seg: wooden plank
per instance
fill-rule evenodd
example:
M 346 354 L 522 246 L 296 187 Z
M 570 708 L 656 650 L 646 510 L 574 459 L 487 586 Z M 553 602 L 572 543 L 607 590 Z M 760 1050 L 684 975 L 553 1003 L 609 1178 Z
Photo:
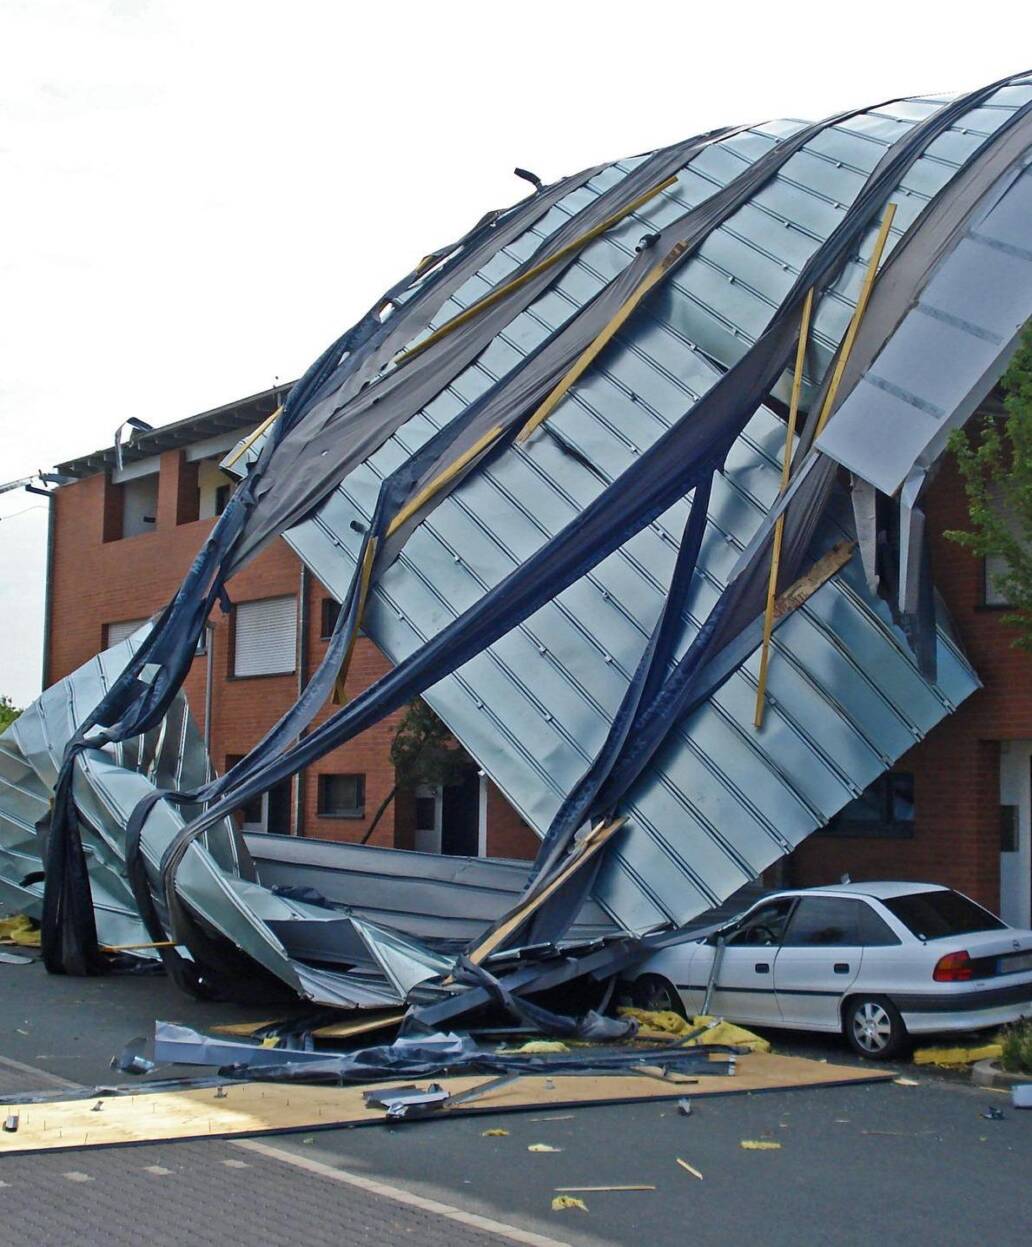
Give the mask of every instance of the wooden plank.
M 17 1132 L 0 1132 L 0 1155 L 215 1137 L 227 1137 L 381 1124 L 386 1120 L 382 1109 L 366 1107 L 363 1093 L 372 1086 L 334 1087 L 265 1083 L 241 1083 L 179 1091 L 151 1092 L 96 1100 L 92 1098 L 41 1103 L 0 1105 L 0 1117 L 19 1116 Z M 673 1101 L 684 1095 L 684 1089 L 635 1075 L 575 1076 L 529 1076 L 498 1088 L 454 1112 L 478 1114 L 536 1109 L 555 1109 L 605 1103 Z M 769 1090 L 888 1080 L 894 1073 L 839 1066 L 799 1058 L 748 1053 L 738 1058 L 735 1076 L 700 1075 L 691 1092 L 692 1098 Z M 434 1078 L 453 1095 L 483 1084 L 479 1076 Z
M 534 265 L 522 274 L 492 291 L 446 322 L 420 342 L 403 351 L 397 358 L 398 364 L 407 363 L 453 331 L 538 275 L 580 249 L 620 222 L 658 194 L 676 182 L 676 174 L 648 189 L 631 201 L 622 209 L 612 214 L 597 225 L 559 249 L 552 255 Z
M 754 726 L 758 729 L 762 727 L 765 705 L 770 643 L 773 627 L 773 613 L 780 567 L 780 560 L 783 540 L 784 518 L 783 513 L 775 520 L 765 611 L 754 720 Z M 813 298 L 813 287 L 807 291 L 803 307 L 795 362 L 783 456 L 782 471 L 778 499 L 783 496 L 789 484 L 792 452 L 794 446 Z
M 469 955 L 474 964 L 479 964 L 494 951 L 528 918 L 534 914 L 566 881 L 601 849 L 626 821 L 624 816 L 606 823 L 597 825 L 582 842 L 579 848 L 570 858 L 549 884 L 522 901 L 489 932 Z

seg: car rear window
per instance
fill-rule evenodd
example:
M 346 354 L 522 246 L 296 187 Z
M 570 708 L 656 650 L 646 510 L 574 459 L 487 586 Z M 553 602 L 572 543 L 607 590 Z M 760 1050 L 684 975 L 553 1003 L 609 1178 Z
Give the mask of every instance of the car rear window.
M 1006 924 L 965 896 L 949 890 L 916 893 L 885 899 L 881 902 L 920 940 L 934 940 L 983 931 L 1003 929 Z

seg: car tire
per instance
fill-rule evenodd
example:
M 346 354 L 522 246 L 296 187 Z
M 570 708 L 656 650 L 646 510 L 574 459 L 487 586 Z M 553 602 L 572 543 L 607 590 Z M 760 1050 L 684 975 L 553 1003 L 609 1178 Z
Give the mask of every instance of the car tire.
M 907 1045 L 908 1036 L 904 1022 L 898 1010 L 889 999 L 879 996 L 855 996 L 847 1001 L 843 1010 L 843 1034 L 853 1050 L 866 1059 L 875 1060 L 888 1060 L 900 1054 Z
M 684 1018 L 688 1016 L 681 998 L 674 985 L 664 977 L 653 974 L 646 974 L 635 980 L 631 987 L 631 997 L 634 1007 L 653 1012 L 673 1012 Z

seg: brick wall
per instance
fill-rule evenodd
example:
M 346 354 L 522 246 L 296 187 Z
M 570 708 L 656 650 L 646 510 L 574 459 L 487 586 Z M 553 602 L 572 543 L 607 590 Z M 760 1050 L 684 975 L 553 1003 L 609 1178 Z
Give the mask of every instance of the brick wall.
M 856 880 L 890 878 L 926 880 L 954 886 L 993 908 L 999 903 L 999 762 L 1001 741 L 1032 739 L 1032 656 L 1012 648 L 1014 633 L 1003 621 L 1003 611 L 983 606 L 982 562 L 944 536 L 946 530 L 966 527 L 967 515 L 963 487 L 952 461 L 947 460 L 929 491 L 927 505 L 935 581 L 953 617 L 960 639 L 984 686 L 900 760 L 897 768 L 914 774 L 916 819 L 913 839 L 869 839 L 814 836 L 795 851 L 789 864 L 789 878 L 798 886 L 835 882 L 847 871 Z
M 196 488 L 195 465 L 186 463 L 180 450 L 162 454 L 155 530 L 131 538 L 115 539 L 120 529 L 120 491 L 99 474 L 57 489 L 52 504 L 55 509 L 48 684 L 75 670 L 104 646 L 107 623 L 149 617 L 169 600 L 213 525 L 213 520 L 176 521 L 190 515 Z M 322 759 L 301 778 L 305 833 L 332 839 L 358 840 L 394 780 L 387 749 L 398 719 L 395 714 Z M 216 608 L 213 614 L 212 756 L 216 766 L 224 769 L 227 756 L 245 754 L 297 697 L 298 674 L 239 679 L 231 677 L 231 621 Z M 300 592 L 301 564 L 284 543 L 278 540 L 232 579 L 227 589 L 234 603 Z M 363 773 L 366 778 L 366 819 L 323 818 L 316 813 L 317 773 Z M 387 662 L 369 639 L 359 638 L 346 688 L 352 696 L 387 670 Z M 308 576 L 307 672 L 314 670 L 326 647 L 320 638 L 321 600 L 329 594 L 317 581 Z M 197 724 L 203 722 L 206 657 L 198 656 L 184 686 Z M 394 807 L 380 820 L 372 843 L 394 843 Z

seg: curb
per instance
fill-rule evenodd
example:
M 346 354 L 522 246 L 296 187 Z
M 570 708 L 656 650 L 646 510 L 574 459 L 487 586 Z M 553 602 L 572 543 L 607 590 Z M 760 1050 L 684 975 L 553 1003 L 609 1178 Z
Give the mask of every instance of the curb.
M 993 1059 L 986 1059 L 975 1063 L 971 1072 L 972 1082 L 977 1086 L 1000 1089 L 1009 1089 L 1014 1086 L 1032 1083 L 1032 1076 L 1018 1073 L 1011 1073 L 1001 1070 Z

